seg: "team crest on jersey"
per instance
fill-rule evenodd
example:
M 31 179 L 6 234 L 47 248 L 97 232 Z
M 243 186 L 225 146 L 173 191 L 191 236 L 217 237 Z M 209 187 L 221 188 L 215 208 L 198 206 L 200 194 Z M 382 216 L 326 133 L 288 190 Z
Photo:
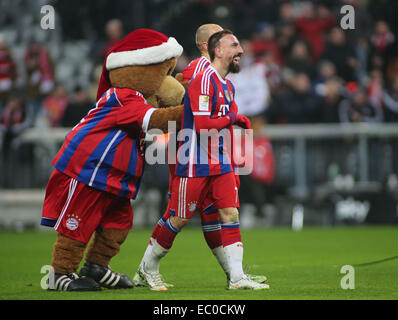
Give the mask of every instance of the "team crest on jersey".
M 229 91 L 228 90 L 224 90 L 225 97 L 228 102 L 232 101 L 231 100 L 231 97 Z
M 199 111 L 209 111 L 209 96 L 204 95 L 200 95 L 199 98 Z
M 195 211 L 197 207 L 197 203 L 195 202 L 191 202 L 190 204 L 189 202 L 188 209 L 191 213 L 192 212 Z
M 66 228 L 72 231 L 76 230 L 79 226 L 80 217 L 79 219 L 79 217 L 72 214 L 73 215 L 68 215 L 68 217 L 66 221 Z

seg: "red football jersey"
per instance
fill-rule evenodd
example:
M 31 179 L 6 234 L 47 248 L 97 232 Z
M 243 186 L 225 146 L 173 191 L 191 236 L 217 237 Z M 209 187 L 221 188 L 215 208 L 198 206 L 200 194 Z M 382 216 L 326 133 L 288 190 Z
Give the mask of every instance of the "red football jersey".
M 200 72 L 205 69 L 210 65 L 210 61 L 204 56 L 201 56 L 201 57 L 194 60 L 189 63 L 186 68 L 182 71 L 183 77 L 183 81 L 189 81 L 193 78 Z
M 237 114 L 237 108 L 234 98 L 234 87 L 230 81 L 221 77 L 216 70 L 210 65 L 208 68 L 200 72 L 191 81 L 187 88 L 184 100 L 184 112 L 182 122 L 182 129 L 179 134 L 180 143 L 177 155 L 177 162 L 176 175 L 180 176 L 195 177 L 207 176 L 223 174 L 233 171 L 231 161 L 230 153 L 232 141 L 232 130 L 231 120 L 227 114 L 231 111 Z M 202 130 L 211 130 L 213 129 L 217 130 L 216 139 L 212 136 L 204 135 Z
M 144 165 L 143 142 L 144 136 L 151 115 L 156 109 L 147 104 L 141 93 L 130 89 L 110 88 L 98 101 L 95 106 L 68 134 L 61 148 L 52 163 L 58 170 L 75 179 L 91 187 L 123 197 L 133 197 L 137 194 Z

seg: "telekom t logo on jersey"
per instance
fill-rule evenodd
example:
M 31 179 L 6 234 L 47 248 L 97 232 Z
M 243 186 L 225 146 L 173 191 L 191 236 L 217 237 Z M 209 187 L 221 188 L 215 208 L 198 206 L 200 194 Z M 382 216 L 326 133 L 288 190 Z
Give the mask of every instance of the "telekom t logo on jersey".
M 145 150 L 145 161 L 149 164 L 178 164 L 185 165 L 189 163 L 197 164 L 212 165 L 224 164 L 233 162 L 235 169 L 241 175 L 250 175 L 253 169 L 253 131 L 234 128 L 232 135 L 230 130 L 226 129 L 219 131 L 215 129 L 206 130 L 202 130 L 198 133 L 193 129 L 182 129 L 176 134 L 169 134 L 166 142 L 165 133 L 158 129 L 152 129 L 147 132 L 145 140 L 152 142 Z M 168 132 L 176 132 L 176 122 L 169 120 L 168 127 Z M 199 140 L 199 148 L 201 151 L 199 155 L 196 154 L 196 145 Z M 228 113 L 228 108 L 225 108 L 225 112 Z M 222 145 L 219 144 L 221 137 Z
M 226 115 L 229 111 L 229 105 L 223 104 L 221 105 L 220 106 L 220 111 L 218 112 L 218 116 L 221 117 Z

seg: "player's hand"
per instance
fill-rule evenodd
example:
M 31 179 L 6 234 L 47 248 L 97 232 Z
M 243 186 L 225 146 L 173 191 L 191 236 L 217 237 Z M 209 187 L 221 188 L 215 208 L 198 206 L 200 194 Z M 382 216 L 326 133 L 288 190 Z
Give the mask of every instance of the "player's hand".
M 251 123 L 249 119 L 246 116 L 242 115 L 238 115 L 236 118 L 235 124 L 244 129 L 251 129 Z

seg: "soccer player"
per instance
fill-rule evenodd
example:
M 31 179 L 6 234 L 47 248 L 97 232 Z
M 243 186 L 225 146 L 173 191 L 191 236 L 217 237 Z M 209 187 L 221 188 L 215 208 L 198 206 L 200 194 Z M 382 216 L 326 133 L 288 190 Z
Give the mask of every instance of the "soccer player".
M 181 82 L 186 86 L 190 80 L 196 76 L 196 74 L 200 72 L 206 68 L 210 65 L 210 59 L 208 51 L 208 40 L 212 34 L 223 30 L 223 28 L 216 24 L 204 24 L 199 27 L 196 32 L 195 39 L 196 45 L 201 54 L 200 57 L 190 62 L 186 68 L 182 72 L 182 78 L 178 79 L 178 75 L 176 75 L 177 79 Z
M 197 205 L 197 210 L 200 212 L 203 234 L 207 244 L 225 273 L 229 280 L 229 273 L 226 255 L 222 247 L 220 218 L 217 210 L 214 206 L 214 202 L 210 193 L 203 202 Z M 210 58 L 208 50 L 208 40 L 212 34 L 223 30 L 222 27 L 216 24 L 204 24 L 199 27 L 196 32 L 195 39 L 196 45 L 202 56 L 189 63 L 187 67 L 181 73 L 176 75 L 186 88 L 189 81 L 196 76 L 196 74 L 207 68 L 210 64 Z M 172 183 L 171 183 L 175 175 L 175 164 L 168 163 L 170 173 L 169 182 L 169 200 L 167 208 L 165 212 L 158 222 L 153 231 L 142 261 L 144 260 L 146 255 L 151 253 L 153 242 L 157 241 L 158 235 L 165 222 L 170 218 L 170 202 Z M 137 271 L 133 278 L 133 283 L 137 286 L 147 286 L 147 284 Z M 246 274 L 250 279 L 263 284 L 267 278 L 265 276 Z M 235 176 L 238 189 L 240 182 L 238 172 Z M 160 241 L 164 247 L 168 248 L 168 244 Z M 165 283 L 166 287 L 172 287 L 173 285 Z
M 266 284 L 260 284 L 252 280 L 245 275 L 242 268 L 243 250 L 241 239 L 237 206 L 238 202 L 237 186 L 231 160 L 225 149 L 224 143 L 232 130 L 232 124 L 236 124 L 244 128 L 250 128 L 250 121 L 245 117 L 237 114 L 237 107 L 234 101 L 234 89 L 230 81 L 224 79 L 229 72 L 238 72 L 240 56 L 243 52 L 239 42 L 231 31 L 223 30 L 211 36 L 208 43 L 211 65 L 206 69 L 198 73 L 188 86 L 184 100 L 185 109 L 183 118 L 182 131 L 186 139 L 181 142 L 177 157 L 176 175 L 173 179 L 171 189 L 171 197 L 170 216 L 163 224 L 150 250 L 146 252 L 138 270 L 139 275 L 146 280 L 152 290 L 168 290 L 159 271 L 160 259 L 169 251 L 176 235 L 187 223 L 194 213 L 198 205 L 211 195 L 214 202 L 213 206 L 218 209 L 221 222 L 221 235 L 222 249 L 225 255 L 229 279 L 229 289 L 264 289 L 270 287 Z M 202 135 L 201 130 L 210 130 L 214 129 L 218 132 L 216 146 L 209 135 Z M 203 148 L 203 142 L 207 142 L 207 149 Z M 188 159 L 183 159 L 188 152 Z M 214 159 L 222 160 L 215 163 Z M 219 132 L 225 128 L 224 133 Z

